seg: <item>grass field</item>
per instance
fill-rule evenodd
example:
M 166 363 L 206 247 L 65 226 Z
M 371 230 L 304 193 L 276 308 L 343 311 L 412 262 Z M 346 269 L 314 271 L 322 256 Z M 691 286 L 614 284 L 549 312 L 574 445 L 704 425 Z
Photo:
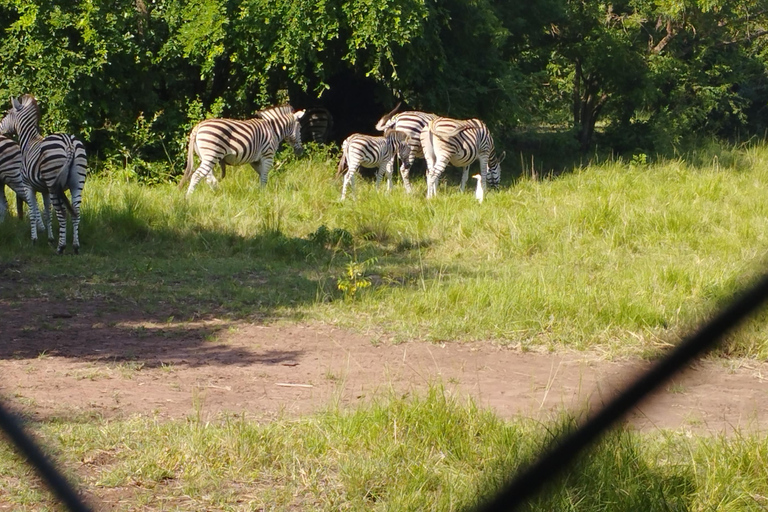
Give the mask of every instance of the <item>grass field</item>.
M 272 174 L 268 187 L 261 191 L 250 168 L 235 169 L 216 192 L 202 184 L 189 201 L 172 184 L 152 187 L 105 178 L 93 178 L 87 183 L 81 224 L 82 256 L 55 258 L 46 244 L 30 245 L 27 225 L 9 219 L 0 226 L 0 260 L 22 271 L 29 285 L 0 290 L 0 297 L 13 299 L 51 293 L 60 298 L 102 298 L 122 308 L 125 302 L 178 319 L 212 316 L 269 319 L 318 319 L 371 332 L 378 331 L 395 340 L 488 340 L 522 347 L 596 349 L 610 357 L 638 354 L 650 356 L 679 337 L 763 269 L 768 242 L 768 148 L 759 145 L 645 165 L 615 161 L 583 168 L 543 181 L 522 178 L 489 195 L 483 204 L 477 204 L 471 193 L 459 194 L 454 173 L 435 200 L 425 201 L 423 179 L 412 197 L 398 188 L 388 194 L 359 179 L 356 197 L 340 204 L 340 182 L 332 180 L 335 162 L 322 157 L 299 160 Z M 727 353 L 764 359 L 768 354 L 765 329 L 754 323 L 728 344 Z M 338 282 L 356 285 L 367 276 L 373 286 L 339 292 Z M 351 269 L 363 275 L 350 278 Z
M 571 422 L 559 421 L 547 426 L 524 420 L 505 423 L 470 403 L 458 403 L 437 385 L 426 397 L 411 399 L 396 398 L 351 413 L 337 410 L 297 420 L 279 420 L 262 426 L 235 416 L 208 423 L 192 417 L 187 420 L 162 422 L 149 418 L 110 422 L 94 420 L 47 423 L 39 427 L 39 434 L 47 439 L 61 462 L 79 469 L 75 477 L 85 491 L 98 495 L 115 510 L 467 510 L 497 488 Z M 691 437 L 683 432 L 636 433 L 621 431 L 612 434 L 573 467 L 566 478 L 548 488 L 526 510 L 569 511 L 765 510 L 768 501 L 768 439 L 753 433 L 734 437 Z M 16 509 L 49 510 L 54 507 L 46 492 L 35 484 L 27 467 L 4 446 L 0 446 L 0 497 Z
M 97 302 L 105 308 L 141 310 L 147 318 L 183 320 L 214 317 L 272 322 L 315 320 L 382 334 L 395 341 L 415 338 L 454 342 L 482 340 L 529 349 L 598 351 L 606 357 L 654 356 L 722 304 L 763 269 L 768 238 L 768 146 L 721 148 L 650 164 L 615 161 L 596 164 L 542 180 L 509 180 L 478 205 L 470 193 L 458 194 L 457 174 L 451 174 L 435 200 L 426 201 L 424 182 L 416 180 L 416 193 L 409 197 L 398 187 L 389 194 L 359 179 L 355 196 L 340 204 L 340 183 L 332 179 L 335 163 L 321 155 L 285 164 L 260 190 L 250 169 L 235 169 L 215 192 L 201 185 L 189 201 L 171 184 L 151 187 L 107 177 L 90 177 L 84 197 L 81 256 L 56 256 L 50 245 L 29 243 L 28 226 L 9 217 L 0 227 L 0 300 L 13 304 L 32 299 Z M 207 423 L 197 418 L 163 422 L 146 416 L 112 422 L 87 416 L 33 425 L 62 461 L 82 466 L 75 477 L 90 491 L 125 504 L 124 510 L 291 510 L 459 510 L 474 502 L 525 461 L 560 428 L 522 420 L 506 423 L 471 404 L 455 403 L 438 386 L 426 397 L 392 400 L 355 411 L 332 410 L 316 416 L 261 425 L 234 416 Z M 768 503 L 768 443 L 761 433 L 691 438 L 681 433 L 640 434 L 622 431 L 611 436 L 563 482 L 547 491 L 534 510 L 764 510 Z M 53 506 L 14 454 L 0 446 L 0 498 L 31 511 Z M 730 339 L 720 355 L 764 359 L 768 354 L 764 314 Z

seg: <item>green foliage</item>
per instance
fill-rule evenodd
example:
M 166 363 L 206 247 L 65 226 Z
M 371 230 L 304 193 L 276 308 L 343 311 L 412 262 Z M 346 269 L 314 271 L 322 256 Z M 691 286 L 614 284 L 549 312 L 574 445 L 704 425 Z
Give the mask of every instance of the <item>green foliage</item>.
M 670 2 L 630 1 L 608 4 L 560 0 L 533 3 L 393 0 L 156 0 L 76 0 L 1 0 L 0 5 L 0 97 L 32 92 L 43 101 L 43 132 L 66 131 L 81 134 L 97 163 L 124 157 L 127 148 L 141 147 L 139 176 L 151 183 L 179 173 L 183 166 L 185 138 L 192 125 L 207 116 L 249 117 L 258 108 L 279 102 L 285 90 L 309 100 L 321 96 L 341 77 L 364 77 L 377 83 L 377 101 L 388 105 L 396 95 L 415 107 L 455 117 L 481 117 L 494 129 L 500 146 L 510 143 L 509 131 L 523 125 L 553 124 L 571 128 L 583 151 L 599 136 L 599 142 L 621 151 L 672 151 L 689 133 L 704 132 L 727 136 L 761 133 L 768 125 L 768 110 L 764 109 L 766 61 L 765 24 L 768 14 L 759 0 Z M 152 138 L 133 125 L 141 117 L 152 121 Z
M 353 255 L 344 266 L 344 275 L 337 280 L 337 287 L 343 294 L 345 302 L 350 302 L 355 300 L 359 291 L 371 286 L 371 280 L 365 275 L 366 269 L 377 262 L 377 258 L 370 258 L 364 261 L 360 262 Z

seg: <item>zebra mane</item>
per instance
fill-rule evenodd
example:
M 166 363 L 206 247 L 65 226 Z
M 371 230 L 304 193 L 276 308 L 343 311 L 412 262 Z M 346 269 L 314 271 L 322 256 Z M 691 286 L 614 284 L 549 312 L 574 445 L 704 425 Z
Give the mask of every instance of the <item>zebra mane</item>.
M 41 116 L 41 110 L 38 102 L 35 97 L 31 94 L 24 94 L 19 98 L 19 102 L 24 106 L 32 105 L 34 107 L 36 115 L 36 119 L 39 123 Z
M 290 105 L 282 105 L 280 106 L 269 107 L 263 110 L 257 111 L 256 117 L 267 119 L 275 119 L 279 117 L 285 117 L 289 115 L 293 114 L 294 110 Z

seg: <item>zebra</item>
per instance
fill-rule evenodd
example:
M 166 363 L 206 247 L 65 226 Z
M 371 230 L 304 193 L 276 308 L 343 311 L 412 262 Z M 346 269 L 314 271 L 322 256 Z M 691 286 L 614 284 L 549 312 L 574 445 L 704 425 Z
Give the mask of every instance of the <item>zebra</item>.
M 56 212 L 59 226 L 58 254 L 63 253 L 66 247 L 67 211 L 71 215 L 73 228 L 73 249 L 76 255 L 80 247 L 79 237 L 80 207 L 82 199 L 82 193 L 86 178 L 87 158 L 84 144 L 73 135 L 58 133 L 42 137 L 39 126 L 40 116 L 40 107 L 35 97 L 27 93 L 19 98 L 11 97 L 11 107 L 0 121 L 0 134 L 14 133 L 18 135 L 22 158 L 22 177 L 28 190 L 27 199 L 30 209 L 31 237 L 33 242 L 37 242 L 37 230 L 40 223 L 40 214 L 35 196 L 36 191 L 43 195 L 45 220 L 49 242 L 54 240 L 50 212 L 51 202 Z M 71 200 L 65 194 L 66 189 L 70 190 Z
M 501 164 L 506 154 L 497 157 L 492 136 L 486 125 L 480 119 L 461 120 L 439 117 L 431 119 L 420 135 L 421 142 L 427 163 L 427 198 L 434 197 L 437 192 L 437 182 L 448 164 L 464 168 L 460 189 L 463 193 L 468 178 L 469 167 L 474 161 L 479 161 L 482 188 L 484 193 L 489 184 L 496 188 L 500 182 Z
M 338 166 L 337 176 L 342 174 L 346 168 L 343 184 L 341 200 L 345 199 L 348 186 L 354 187 L 354 176 L 360 166 L 368 168 L 377 168 L 376 179 L 376 186 L 379 186 L 382 177 L 386 172 L 389 192 L 392 188 L 392 175 L 395 156 L 399 157 L 401 164 L 401 168 L 410 166 L 410 146 L 405 135 L 401 132 L 393 130 L 387 130 L 383 136 L 373 136 L 361 134 L 350 135 L 342 144 L 342 156 Z
M 301 119 L 301 140 L 307 142 L 313 142 L 321 144 L 325 144 L 330 141 L 333 125 L 333 118 L 330 112 L 326 108 L 320 107 L 314 107 L 306 110 L 304 115 Z
M 186 195 L 190 196 L 199 181 L 204 178 L 213 188 L 218 183 L 213 175 L 213 167 L 219 162 L 224 177 L 227 165 L 236 165 L 248 163 L 259 173 L 261 186 L 265 186 L 279 144 L 285 139 L 292 145 L 297 156 L 303 152 L 299 121 L 304 114 L 303 110 L 296 112 L 288 105 L 271 108 L 258 112 L 256 117 L 246 120 L 223 119 L 219 118 L 203 120 L 190 131 L 186 167 L 185 172 L 179 184 L 181 190 L 188 180 L 189 184 Z M 194 155 L 200 158 L 200 165 L 194 170 Z
M 17 215 L 20 220 L 23 216 L 23 203 L 30 201 L 31 190 L 24 184 L 22 176 L 22 157 L 20 147 L 15 141 L 10 138 L 0 135 L 0 223 L 4 220 L 8 207 L 7 201 L 5 195 L 5 187 L 8 186 L 11 190 L 15 192 L 17 200 Z
M 410 149 L 409 165 L 405 168 L 401 167 L 401 175 L 406 192 L 410 193 L 412 189 L 409 179 L 409 170 L 416 158 L 424 158 L 424 155 L 420 139 L 420 134 L 429 122 L 437 116 L 435 114 L 417 111 L 404 111 L 396 114 L 400 104 L 398 104 L 393 111 L 387 114 L 380 119 L 376 125 L 376 129 L 380 131 L 385 131 L 391 129 L 404 133 L 409 141 Z

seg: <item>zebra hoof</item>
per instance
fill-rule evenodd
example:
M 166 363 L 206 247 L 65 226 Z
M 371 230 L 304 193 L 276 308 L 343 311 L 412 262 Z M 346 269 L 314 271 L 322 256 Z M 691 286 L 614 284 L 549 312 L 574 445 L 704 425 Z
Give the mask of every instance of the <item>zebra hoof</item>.
M 57 254 L 61 255 L 62 254 L 64 253 L 65 247 L 66 246 L 58 246 L 57 250 Z
M 73 251 L 75 255 L 78 255 L 79 253 L 79 246 L 73 246 Z

